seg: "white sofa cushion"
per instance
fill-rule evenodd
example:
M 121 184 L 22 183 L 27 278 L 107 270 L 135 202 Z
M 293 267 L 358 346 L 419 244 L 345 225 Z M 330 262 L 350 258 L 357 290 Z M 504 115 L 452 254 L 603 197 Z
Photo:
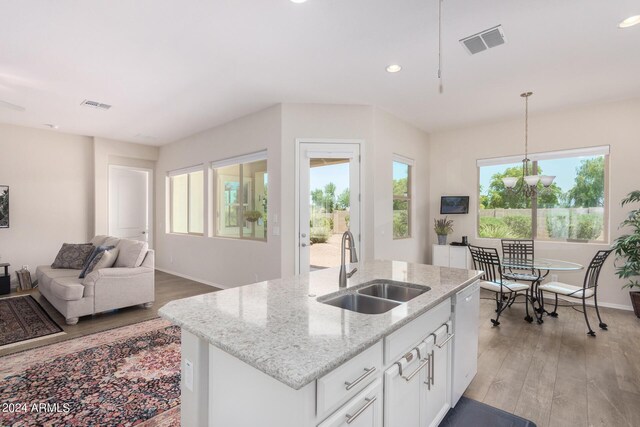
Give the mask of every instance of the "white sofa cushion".
M 117 243 L 118 255 L 115 262 L 114 267 L 130 267 L 128 268 L 138 267 L 142 264 L 148 249 L 148 243 L 145 242 L 127 239 L 122 239 Z
M 73 301 L 83 299 L 85 287 L 81 283 L 79 277 L 59 277 L 51 281 L 49 288 L 52 294 L 61 299 L 67 301 Z
M 502 292 L 514 292 L 526 290 L 530 288 L 530 284 L 524 284 L 504 281 L 502 285 Z M 495 292 L 501 292 L 501 288 L 500 284 L 495 282 L 489 281 L 481 281 L 480 284 L 481 288 Z
M 583 298 L 583 287 L 571 285 L 560 282 L 549 282 L 537 287 L 541 290 L 554 293 L 577 298 Z M 584 292 L 585 298 L 589 298 L 594 295 L 594 290 L 589 288 Z

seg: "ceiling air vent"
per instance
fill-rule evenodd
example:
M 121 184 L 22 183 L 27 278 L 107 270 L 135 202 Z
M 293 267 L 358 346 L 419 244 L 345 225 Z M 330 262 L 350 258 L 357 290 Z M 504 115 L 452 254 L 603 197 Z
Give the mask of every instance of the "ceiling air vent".
M 111 105 L 102 103 L 95 101 L 85 99 L 81 104 L 81 105 L 93 108 L 105 110 L 109 110 L 112 106 Z
M 464 46 L 468 53 L 472 55 L 497 46 L 504 44 L 506 41 L 502 27 L 499 25 L 481 32 L 467 37 L 460 40 L 461 44 Z

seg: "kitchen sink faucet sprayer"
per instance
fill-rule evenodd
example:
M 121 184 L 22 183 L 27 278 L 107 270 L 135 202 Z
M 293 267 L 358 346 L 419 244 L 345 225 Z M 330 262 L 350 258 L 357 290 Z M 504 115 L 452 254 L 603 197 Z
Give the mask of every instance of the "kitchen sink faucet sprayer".
M 349 272 L 346 272 L 345 257 L 345 252 L 347 248 L 350 254 L 350 263 L 357 263 L 358 261 L 353 234 L 348 230 L 343 233 L 341 245 L 341 266 L 339 276 L 339 288 L 345 288 L 347 284 L 347 279 L 353 276 L 357 272 L 357 268 L 355 268 Z M 346 246 L 347 240 L 349 243 L 348 247 Z

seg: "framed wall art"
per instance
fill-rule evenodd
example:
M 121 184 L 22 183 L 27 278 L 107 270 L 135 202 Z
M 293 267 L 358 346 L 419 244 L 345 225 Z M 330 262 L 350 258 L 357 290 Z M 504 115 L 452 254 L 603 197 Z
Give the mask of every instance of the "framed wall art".
M 0 228 L 9 228 L 9 186 L 0 185 Z

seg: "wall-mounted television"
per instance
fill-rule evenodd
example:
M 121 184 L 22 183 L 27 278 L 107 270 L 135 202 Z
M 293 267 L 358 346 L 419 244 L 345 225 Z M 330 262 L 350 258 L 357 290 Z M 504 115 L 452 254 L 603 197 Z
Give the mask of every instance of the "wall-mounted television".
M 441 199 L 440 214 L 468 214 L 469 208 L 469 196 L 442 196 Z

